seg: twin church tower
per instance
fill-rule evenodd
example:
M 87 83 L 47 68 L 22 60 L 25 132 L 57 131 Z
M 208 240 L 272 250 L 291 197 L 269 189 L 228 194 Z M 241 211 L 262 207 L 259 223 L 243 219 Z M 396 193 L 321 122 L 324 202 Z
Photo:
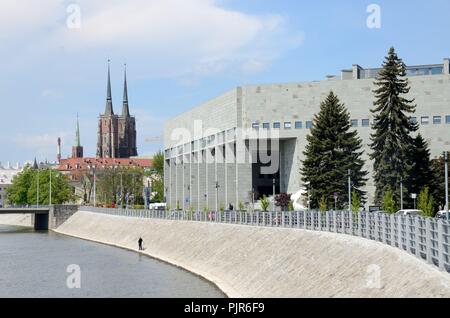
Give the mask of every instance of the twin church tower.
M 129 109 L 126 70 L 126 66 L 125 64 L 124 79 L 124 87 L 122 113 L 119 115 L 114 114 L 111 89 L 110 70 L 110 66 L 108 62 L 107 94 L 105 112 L 100 115 L 98 124 L 97 147 L 97 158 L 128 158 L 137 156 L 136 137 L 136 126 L 135 117 L 131 116 Z

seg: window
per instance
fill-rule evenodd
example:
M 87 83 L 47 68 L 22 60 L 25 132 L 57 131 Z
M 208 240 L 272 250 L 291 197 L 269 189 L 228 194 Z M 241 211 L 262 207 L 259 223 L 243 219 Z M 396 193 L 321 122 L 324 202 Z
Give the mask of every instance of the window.
M 417 117 L 411 117 L 410 120 L 411 123 L 413 124 L 417 124 Z
M 351 126 L 354 127 L 358 127 L 358 120 L 351 120 Z
M 313 122 L 311 121 L 306 121 L 306 127 L 307 129 L 311 129 L 313 126 Z
M 295 124 L 295 129 L 302 129 L 302 122 L 300 121 L 296 121 Z
M 273 128 L 276 129 L 280 129 L 281 127 L 281 126 L 280 122 L 276 122 L 273 124 Z
M 263 129 L 270 129 L 270 123 L 263 123 Z
M 285 122 L 284 124 L 284 128 L 287 129 L 291 129 L 292 127 L 291 122 Z
M 363 119 L 362 122 L 362 126 L 365 127 L 369 127 L 370 125 L 370 120 L 368 119 Z
M 426 125 L 430 124 L 429 123 L 429 117 L 427 116 L 423 116 L 421 119 L 421 124 Z
M 440 125 L 442 122 L 442 120 L 441 116 L 434 116 L 433 119 L 433 124 L 436 125 Z
M 450 124 L 450 115 L 447 115 L 446 118 L 446 124 Z
M 259 123 L 253 123 L 252 126 L 253 129 L 259 129 Z

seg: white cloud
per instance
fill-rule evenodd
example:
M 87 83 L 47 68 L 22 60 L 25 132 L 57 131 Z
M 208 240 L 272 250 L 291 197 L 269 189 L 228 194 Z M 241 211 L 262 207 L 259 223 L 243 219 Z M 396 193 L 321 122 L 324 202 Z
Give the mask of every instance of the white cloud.
M 61 133 L 53 134 L 46 133 L 44 134 L 39 134 L 31 135 L 19 134 L 14 138 L 15 143 L 20 147 L 28 150 L 37 151 L 44 153 L 48 153 L 51 148 L 56 154 L 57 142 L 58 137 L 65 138 L 69 134 L 66 132 L 59 132 Z
M 62 97 L 63 95 L 63 93 L 61 91 L 52 89 L 44 89 L 41 93 L 41 97 L 45 98 L 49 98 L 53 99 Z
M 32 0 L 3 0 L 0 5 L 0 21 L 5 18 L 0 24 L 0 35 L 7 34 L 12 38 L 18 34 L 32 39 L 20 57 L 28 56 L 32 52 L 50 57 L 48 53 L 63 54 L 67 60 L 88 61 L 94 56 L 111 57 L 114 62 L 127 60 L 142 69 L 140 76 L 151 74 L 155 77 L 201 77 L 230 72 L 259 72 L 286 50 L 299 46 L 303 37 L 296 31 L 294 35 L 288 31 L 286 18 L 278 15 L 269 15 L 265 16 L 249 14 L 225 8 L 221 4 L 223 0 L 118 0 L 104 1 L 82 0 L 76 1 L 81 10 L 81 24 L 79 29 L 67 28 L 66 20 L 71 16 L 65 11 L 71 2 L 60 0 L 47 0 L 36 2 Z M 8 26 L 6 21 L 13 21 L 12 27 Z

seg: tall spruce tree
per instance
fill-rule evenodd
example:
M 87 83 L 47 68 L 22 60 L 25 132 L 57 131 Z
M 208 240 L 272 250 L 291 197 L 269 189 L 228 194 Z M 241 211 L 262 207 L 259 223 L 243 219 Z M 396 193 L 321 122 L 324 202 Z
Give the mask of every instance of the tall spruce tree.
M 348 169 L 352 171 L 351 177 L 353 188 L 358 197 L 364 200 L 366 194 L 361 188 L 365 185 L 367 172 L 363 170 L 364 162 L 361 158 L 362 154 L 362 142 L 356 131 L 351 129 L 350 114 L 334 93 L 330 92 L 325 101 L 321 103 L 320 112 L 315 115 L 313 127 L 307 137 L 307 144 L 304 152 L 305 158 L 301 169 L 302 181 L 309 184 L 308 189 L 310 194 L 311 208 L 318 208 L 321 200 L 325 198 L 328 208 L 334 207 L 334 193 L 338 193 L 338 199 L 337 204 L 338 208 L 344 208 L 348 203 Z
M 376 187 L 376 193 L 375 198 L 378 204 L 382 202 L 383 195 L 390 187 L 394 192 L 394 199 L 397 204 L 400 202 L 400 179 L 406 179 L 409 170 L 408 159 L 408 151 L 413 143 L 413 139 L 410 134 L 418 129 L 418 124 L 411 122 L 411 116 L 415 111 L 415 107 L 414 100 L 408 99 L 404 96 L 409 93 L 410 89 L 408 81 L 406 77 L 406 66 L 402 60 L 397 55 L 394 48 L 391 48 L 375 83 L 377 88 L 374 92 L 376 99 L 374 103 L 374 109 L 371 110 L 374 115 L 374 132 L 371 136 L 371 159 L 374 160 L 374 179 Z
M 413 202 L 408 194 L 416 193 L 418 196 L 427 186 L 432 194 L 435 190 L 435 182 L 433 182 L 433 169 L 429 149 L 427 143 L 420 133 L 414 138 L 408 153 L 409 161 L 409 170 L 405 182 L 407 192 L 404 193 L 405 200 L 411 208 L 413 206 Z

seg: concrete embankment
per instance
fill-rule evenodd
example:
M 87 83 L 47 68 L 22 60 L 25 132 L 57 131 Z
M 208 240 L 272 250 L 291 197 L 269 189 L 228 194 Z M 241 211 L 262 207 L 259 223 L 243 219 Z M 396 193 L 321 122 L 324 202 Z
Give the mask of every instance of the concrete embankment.
M 31 227 L 32 225 L 32 215 L 30 214 L 7 214 L 5 215 L 0 215 L 0 225 L 23 226 L 26 227 Z
M 266 228 L 232 225 L 131 218 L 105 215 L 79 211 L 59 227 L 55 232 L 129 249 L 136 250 L 138 237 L 142 236 L 144 240 L 145 254 L 184 268 L 205 278 L 214 283 L 230 297 L 450 297 L 450 276 L 404 252 L 376 242 L 350 236 L 290 229 Z

